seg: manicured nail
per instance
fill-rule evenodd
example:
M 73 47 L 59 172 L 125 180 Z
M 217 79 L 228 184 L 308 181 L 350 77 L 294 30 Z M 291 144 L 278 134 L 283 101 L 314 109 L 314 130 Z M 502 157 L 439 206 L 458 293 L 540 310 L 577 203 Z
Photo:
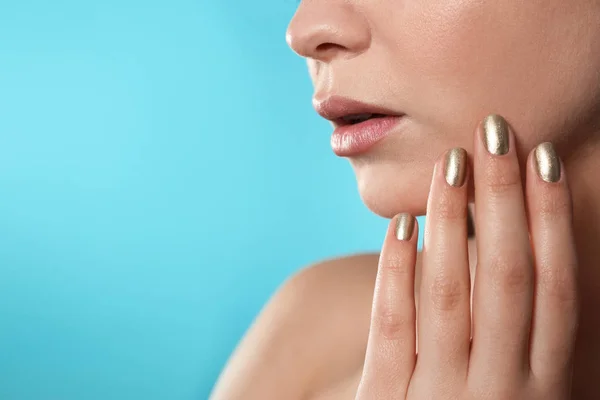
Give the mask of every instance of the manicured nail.
M 466 170 L 467 154 L 465 150 L 461 148 L 452 148 L 447 155 L 445 165 L 445 177 L 448 184 L 455 187 L 461 187 L 464 183 L 466 175 Z
M 561 172 L 560 161 L 554 149 L 553 145 L 548 141 L 537 146 L 534 153 L 538 175 L 545 181 L 551 183 L 556 182 L 560 180 Z
M 483 124 L 484 142 L 489 153 L 496 155 L 505 155 L 509 150 L 509 131 L 508 124 L 504 118 L 498 115 L 492 114 L 484 119 Z
M 396 236 L 398 240 L 406 241 L 411 239 L 412 237 L 415 224 L 415 218 L 411 214 L 407 213 L 402 213 L 397 216 L 396 227 Z

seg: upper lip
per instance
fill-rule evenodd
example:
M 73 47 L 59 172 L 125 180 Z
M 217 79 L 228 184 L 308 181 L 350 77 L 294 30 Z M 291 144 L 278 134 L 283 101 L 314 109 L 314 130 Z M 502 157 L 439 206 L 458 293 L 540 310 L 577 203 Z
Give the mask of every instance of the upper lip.
M 375 105 L 365 103 L 355 100 L 339 96 L 331 96 L 321 100 L 313 99 L 313 105 L 317 113 L 324 118 L 332 122 L 337 126 L 347 125 L 349 123 L 345 121 L 344 122 L 343 117 L 359 114 L 379 114 L 389 116 L 402 116 L 403 114 L 386 108 Z

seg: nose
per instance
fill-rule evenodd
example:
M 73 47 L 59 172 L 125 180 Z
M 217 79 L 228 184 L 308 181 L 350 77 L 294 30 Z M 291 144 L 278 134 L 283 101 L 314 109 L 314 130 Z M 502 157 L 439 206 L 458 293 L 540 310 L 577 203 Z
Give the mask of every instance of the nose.
M 325 62 L 329 62 L 336 58 L 352 58 L 369 48 L 371 41 L 371 33 L 369 23 L 362 14 L 356 10 L 355 6 L 346 0 L 304 0 L 298 8 L 288 27 L 286 37 L 287 43 L 295 52 L 301 56 Z

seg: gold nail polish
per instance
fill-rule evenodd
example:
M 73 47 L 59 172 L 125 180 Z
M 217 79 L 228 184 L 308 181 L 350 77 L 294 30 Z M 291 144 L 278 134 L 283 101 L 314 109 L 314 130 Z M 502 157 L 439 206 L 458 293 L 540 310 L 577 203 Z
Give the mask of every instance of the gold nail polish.
M 560 162 L 551 142 L 546 142 L 537 146 L 534 153 L 538 175 L 545 181 L 551 183 L 556 182 L 560 180 L 561 172 Z
M 396 227 L 396 236 L 398 240 L 406 241 L 411 239 L 412 237 L 415 224 L 415 218 L 410 214 L 406 213 L 402 213 L 397 216 Z
M 483 124 L 484 142 L 489 153 L 496 155 L 505 155 L 509 150 L 509 131 L 508 124 L 504 118 L 500 115 L 492 114 L 484 119 Z
M 455 187 L 461 187 L 464 183 L 466 175 L 466 168 L 467 154 L 465 150 L 461 148 L 454 148 L 449 151 L 446 157 L 445 168 L 445 177 L 448 184 Z

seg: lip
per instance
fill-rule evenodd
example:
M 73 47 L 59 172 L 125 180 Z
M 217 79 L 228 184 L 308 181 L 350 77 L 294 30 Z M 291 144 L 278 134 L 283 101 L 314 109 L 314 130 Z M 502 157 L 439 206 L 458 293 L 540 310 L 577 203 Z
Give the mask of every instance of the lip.
M 392 110 L 374 105 L 364 103 L 350 99 L 336 96 L 332 96 L 322 101 L 313 100 L 314 107 L 318 114 L 332 122 L 334 126 L 334 131 L 331 137 L 331 145 L 335 154 L 339 156 L 351 156 L 360 154 L 367 151 L 378 142 L 386 137 L 405 115 Z M 341 119 L 345 116 L 364 113 L 383 115 L 380 117 L 372 118 L 356 124 L 351 124 Z

